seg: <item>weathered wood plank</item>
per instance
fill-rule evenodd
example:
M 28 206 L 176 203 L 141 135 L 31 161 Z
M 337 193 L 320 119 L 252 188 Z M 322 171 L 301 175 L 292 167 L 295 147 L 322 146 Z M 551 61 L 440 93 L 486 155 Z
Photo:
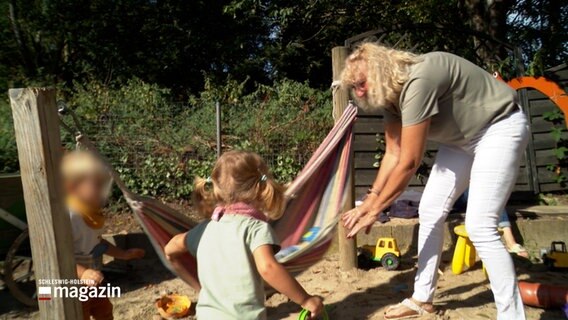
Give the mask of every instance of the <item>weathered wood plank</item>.
M 546 76 L 553 80 L 553 81 L 558 82 L 558 79 L 568 79 L 568 68 L 566 68 L 564 69 L 555 71 L 550 75 L 547 74 Z
M 531 120 L 531 129 L 532 133 L 549 133 L 554 126 L 555 125 L 541 116 L 539 117 L 533 117 Z M 563 128 L 563 131 L 568 131 L 565 124 L 559 126 Z
M 555 148 L 556 144 L 556 143 L 553 138 L 548 132 L 543 132 L 545 133 L 537 133 L 533 134 L 534 144 L 535 151 L 542 150 L 551 149 Z M 566 131 L 561 134 L 562 139 L 568 139 L 568 131 Z
M 362 118 L 358 117 L 355 124 L 354 129 L 355 134 L 375 134 L 384 132 L 384 123 L 382 119 L 376 118 Z
M 373 152 L 355 152 L 353 161 L 355 170 L 362 169 L 369 169 L 374 168 L 373 165 L 377 160 L 375 158 L 375 153 Z
M 358 186 L 355 189 L 356 198 L 354 199 L 361 200 L 366 193 L 368 189 L 368 186 Z M 528 192 L 532 191 L 529 185 L 525 184 L 515 184 L 514 192 Z M 423 192 L 425 186 L 419 185 L 409 185 L 408 189 L 416 190 L 422 192 Z M 520 200 L 526 200 L 526 196 L 515 197 L 515 193 L 512 194 L 511 199 Z M 546 187 L 551 185 L 543 185 L 545 189 L 542 191 L 546 191 L 557 190 L 558 186 L 554 186 L 549 190 Z
M 544 150 L 540 150 L 536 151 L 536 158 L 535 156 L 537 166 L 545 166 L 551 164 L 557 163 L 558 159 L 556 157 L 553 152 L 553 149 L 546 149 Z
M 378 146 L 377 138 L 375 134 L 356 134 L 354 137 L 353 146 L 353 150 L 356 152 L 362 151 L 363 152 L 371 152 L 376 150 Z
M 558 183 L 542 183 L 540 184 L 541 192 L 552 192 L 562 190 L 566 190 L 566 188 L 562 188 Z
M 548 99 L 548 97 L 539 91 L 537 90 L 532 89 L 528 89 L 527 92 L 527 96 L 529 100 L 542 99 Z
M 19 174 L 11 174 L 9 175 L 0 175 L 0 207 L 5 209 L 13 205 L 15 201 L 21 201 L 23 194 L 21 179 Z
M 376 168 L 372 165 L 377 162 L 376 157 L 376 152 L 354 152 L 354 166 L 355 170 L 364 169 L 371 169 Z M 435 158 L 436 151 L 431 152 L 432 157 L 424 157 L 423 161 L 429 165 L 433 165 Z
M 529 106 L 531 113 L 532 117 L 538 116 L 542 116 L 544 113 L 552 111 L 558 108 L 556 106 L 549 98 L 545 97 L 544 98 L 531 100 L 529 102 Z
M 546 166 L 541 166 L 543 167 L 537 167 L 537 171 L 539 180 L 539 183 L 543 184 L 554 183 L 556 182 L 556 179 L 558 175 L 554 172 L 549 170 Z M 568 169 L 564 169 L 560 171 L 564 174 L 568 176 Z
M 376 150 L 378 145 L 377 138 L 376 134 L 364 134 L 358 133 L 360 134 L 355 134 L 353 144 L 353 148 L 355 152 L 372 152 Z M 427 143 L 426 150 L 432 152 L 437 151 L 438 147 L 438 144 L 434 142 L 428 141 Z
M 77 278 L 73 253 L 70 221 L 63 202 L 63 192 L 60 177 L 59 168 L 61 156 L 61 145 L 59 129 L 59 122 L 55 98 L 55 90 L 51 89 L 11 89 L 9 93 L 13 115 L 27 216 L 30 233 L 30 239 L 36 279 L 72 279 Z M 52 319 L 82 319 L 81 303 L 76 299 L 52 298 L 54 299 L 39 302 L 40 318 L 45 320 Z
M 528 184 L 523 184 L 517 183 L 514 188 L 513 191 L 514 192 L 519 192 L 532 191 L 532 190 Z
M 338 231 L 338 239 L 340 266 L 342 270 L 349 270 L 357 267 L 357 251 L 355 239 L 347 239 L 347 231 L 340 222 L 339 224 Z M 332 57 L 332 75 L 334 81 L 340 80 L 341 73 L 345 65 L 345 61 L 348 55 L 348 47 L 339 46 L 333 48 L 331 53 Z M 334 119 L 338 119 L 343 112 L 349 101 L 349 94 L 346 89 L 338 88 L 334 90 L 333 99 L 334 113 L 333 115 Z M 349 182 L 349 193 L 342 211 L 347 211 L 354 207 L 354 179 L 353 168 L 350 168 L 351 172 Z
M 529 180 L 529 177 L 524 169 L 525 168 L 521 168 L 518 173 L 516 183 L 519 184 L 528 184 Z
M 360 169 L 355 171 L 355 176 L 356 186 L 370 186 L 373 182 L 376 176 L 378 168 L 372 168 L 370 169 Z M 410 184 L 413 185 L 423 185 L 423 183 L 419 181 L 415 176 L 411 180 Z
M 361 117 L 375 117 L 382 118 L 382 113 L 381 113 L 378 111 L 373 110 L 373 111 L 360 108 L 358 108 L 358 116 Z

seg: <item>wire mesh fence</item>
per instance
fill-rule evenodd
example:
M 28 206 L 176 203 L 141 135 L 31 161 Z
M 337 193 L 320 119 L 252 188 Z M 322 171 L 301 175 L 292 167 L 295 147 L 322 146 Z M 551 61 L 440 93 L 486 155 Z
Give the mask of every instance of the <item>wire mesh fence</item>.
M 192 188 L 193 181 L 196 176 L 205 177 L 209 175 L 216 159 L 216 141 L 213 123 L 215 114 L 208 112 L 209 117 L 203 117 L 198 109 L 187 108 L 182 112 L 163 113 L 159 116 L 139 116 L 112 114 L 100 114 L 96 117 L 92 118 L 84 114 L 79 116 L 82 120 L 81 126 L 84 134 L 88 136 L 119 173 L 127 186 L 137 193 L 174 199 L 189 198 Z M 222 120 L 222 151 L 237 149 L 251 150 L 259 153 L 271 168 L 276 178 L 284 183 L 292 180 L 305 164 L 332 124 L 331 120 L 321 122 L 324 127 L 298 140 L 298 133 L 290 122 L 281 121 L 282 129 L 269 131 L 266 126 L 239 128 L 245 124 L 228 110 Z M 66 149 L 70 150 L 74 148 L 74 137 L 62 129 L 62 136 Z M 272 123 L 268 129 L 274 129 L 276 124 Z M 262 130 L 268 131 L 263 135 Z M 309 128 L 310 121 L 306 121 Z
M 278 180 L 284 182 L 292 181 L 324 138 L 333 124 L 330 92 L 311 88 L 306 84 L 289 81 L 278 82 L 271 86 L 259 86 L 254 92 L 244 93 L 232 83 L 220 89 L 210 89 L 183 103 L 172 102 L 172 98 L 168 91 L 138 80 L 133 80 L 120 87 L 111 87 L 98 83 L 77 85 L 66 101 L 67 106 L 77 114 L 82 132 L 89 137 L 100 151 L 120 174 L 127 186 L 137 193 L 165 198 L 169 200 L 188 199 L 191 193 L 193 181 L 196 176 L 205 177 L 210 174 L 216 158 L 215 101 L 220 100 L 222 108 L 222 150 L 245 150 L 257 152 L 264 158 Z M 2 105 L 0 109 L 0 125 L 0 172 L 18 172 L 17 156 L 10 107 Z M 62 142 L 67 150 L 74 149 L 74 136 L 62 130 Z

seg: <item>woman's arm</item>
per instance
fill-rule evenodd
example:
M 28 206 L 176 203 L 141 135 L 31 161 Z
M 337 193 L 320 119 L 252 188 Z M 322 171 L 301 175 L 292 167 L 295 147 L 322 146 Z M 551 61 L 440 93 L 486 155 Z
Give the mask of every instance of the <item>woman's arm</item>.
M 344 224 L 350 231 L 347 237 L 354 237 L 361 229 L 369 227 L 376 221 L 377 215 L 385 209 L 402 193 L 420 165 L 426 145 L 426 140 L 430 123 L 430 118 L 420 123 L 402 128 L 401 132 L 400 155 L 399 161 L 390 173 L 384 186 L 378 196 L 372 192 L 366 201 L 368 204 L 368 213 L 364 215 L 359 219 L 350 218 L 344 219 Z
M 275 258 L 271 245 L 262 245 L 255 249 L 253 253 L 255 264 L 260 275 L 268 284 L 281 293 L 287 296 L 291 300 L 311 312 L 311 317 L 314 319 L 323 311 L 323 306 L 321 298 L 309 295 L 304 289 L 286 270 Z
M 384 187 L 391 173 L 398 163 L 400 156 L 400 144 L 401 126 L 401 122 L 386 122 L 385 127 L 385 145 L 386 143 L 385 153 L 382 160 L 375 180 L 371 188 L 372 192 L 378 195 Z
M 179 234 L 173 237 L 164 248 L 164 252 L 166 257 L 179 277 L 197 291 L 200 291 L 201 287 L 197 279 L 190 274 L 184 267 L 180 259 L 181 255 L 185 253 L 189 253 L 185 243 L 185 240 L 187 233 L 182 233 L 184 234 Z
M 380 194 L 393 170 L 398 165 L 400 158 L 401 129 L 402 127 L 401 122 L 390 121 L 385 124 L 385 137 L 386 149 L 375 180 L 368 195 L 360 206 L 347 212 L 342 215 L 342 219 L 345 225 L 349 225 L 353 222 L 357 221 L 371 210 L 374 202 L 373 196 L 374 197 Z

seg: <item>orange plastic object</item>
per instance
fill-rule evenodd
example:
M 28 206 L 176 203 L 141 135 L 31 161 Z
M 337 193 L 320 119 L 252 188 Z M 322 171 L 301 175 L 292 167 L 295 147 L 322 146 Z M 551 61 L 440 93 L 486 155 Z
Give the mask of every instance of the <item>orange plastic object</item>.
M 544 77 L 518 77 L 508 81 L 507 84 L 516 90 L 527 88 L 532 88 L 539 91 L 545 95 L 559 107 L 564 114 L 565 120 L 568 127 L 568 94 L 556 83 Z M 497 80 L 504 81 L 498 73 L 493 74 Z
M 187 296 L 183 295 L 171 294 L 173 295 L 166 295 L 155 301 L 159 312 L 162 317 L 167 319 L 176 318 L 180 318 L 188 315 L 191 305 L 191 301 Z
M 544 308 L 561 308 L 568 303 L 568 287 L 555 286 L 536 283 L 532 283 L 521 281 L 519 283 L 519 288 L 523 303 L 529 306 Z

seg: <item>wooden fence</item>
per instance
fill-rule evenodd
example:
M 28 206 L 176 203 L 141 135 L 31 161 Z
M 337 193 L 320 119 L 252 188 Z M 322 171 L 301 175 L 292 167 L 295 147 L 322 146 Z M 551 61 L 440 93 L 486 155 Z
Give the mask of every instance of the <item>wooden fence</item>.
M 567 189 L 556 182 L 557 174 L 547 166 L 559 162 L 554 153 L 556 143 L 551 133 L 552 123 L 543 118 L 546 113 L 554 110 L 558 107 L 539 91 L 531 89 L 519 91 L 522 105 L 530 119 L 531 133 L 529 145 L 522 161 L 515 189 L 516 196 L 554 191 L 565 190 Z M 355 125 L 354 149 L 355 191 L 356 199 L 360 199 L 372 183 L 378 170 L 374 165 L 377 161 L 375 157 L 380 144 L 377 140 L 377 133 L 381 138 L 384 131 L 382 115 L 376 113 L 369 113 L 361 110 Z M 564 64 L 549 70 L 545 76 L 557 83 L 568 92 L 568 65 Z M 426 164 L 431 165 L 434 160 L 437 147 L 435 143 L 429 143 L 427 148 L 428 154 L 424 159 Z M 409 186 L 410 188 L 422 190 L 428 178 L 421 180 L 414 177 Z M 568 139 L 568 133 L 565 122 L 563 126 L 562 139 Z M 561 174 L 568 175 L 568 171 L 563 167 Z

